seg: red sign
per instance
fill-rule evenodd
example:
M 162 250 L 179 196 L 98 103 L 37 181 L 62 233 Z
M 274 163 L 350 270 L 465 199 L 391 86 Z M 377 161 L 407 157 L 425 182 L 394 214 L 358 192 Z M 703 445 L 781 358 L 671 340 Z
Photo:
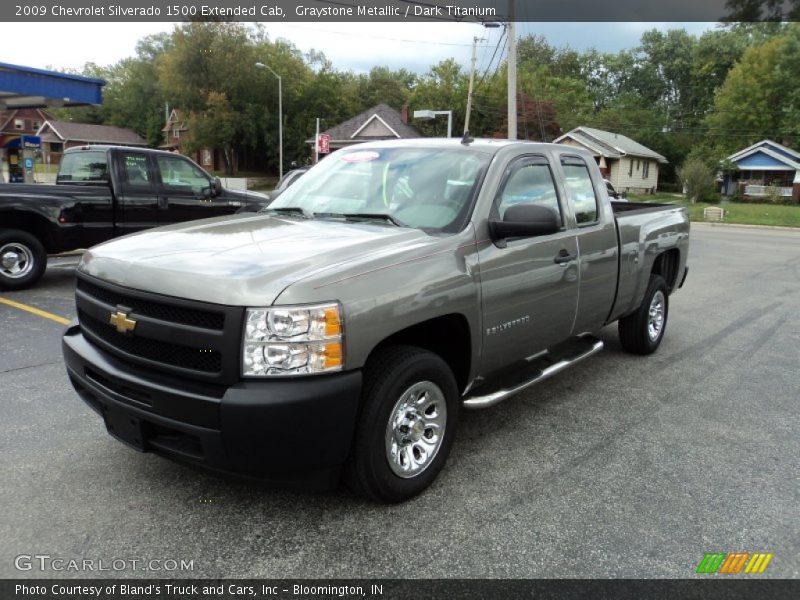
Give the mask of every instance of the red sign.
M 326 154 L 330 152 L 330 134 L 319 134 L 318 139 L 318 153 L 322 154 Z

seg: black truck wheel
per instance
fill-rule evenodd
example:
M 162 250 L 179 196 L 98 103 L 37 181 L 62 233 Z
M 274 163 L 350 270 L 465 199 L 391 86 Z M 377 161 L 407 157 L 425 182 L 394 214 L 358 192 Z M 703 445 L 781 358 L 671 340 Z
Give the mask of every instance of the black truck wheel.
M 346 466 L 345 478 L 353 490 L 376 501 L 399 502 L 413 497 L 429 486 L 443 467 L 452 445 L 458 419 L 459 402 L 457 385 L 451 369 L 438 355 L 419 348 L 407 346 L 395 346 L 381 351 L 368 362 L 364 375 L 363 403 L 352 454 Z
M 667 322 L 669 302 L 666 281 L 659 275 L 651 275 L 647 289 L 641 305 L 635 312 L 619 320 L 618 326 L 619 336 L 623 349 L 630 353 L 645 355 L 653 353 L 659 346 L 663 338 Z
M 18 290 L 26 288 L 32 285 L 41 277 L 45 270 L 47 262 L 46 252 L 40 241 L 34 236 L 24 231 L 18 230 L 2 230 L 0 234 L 0 290 Z

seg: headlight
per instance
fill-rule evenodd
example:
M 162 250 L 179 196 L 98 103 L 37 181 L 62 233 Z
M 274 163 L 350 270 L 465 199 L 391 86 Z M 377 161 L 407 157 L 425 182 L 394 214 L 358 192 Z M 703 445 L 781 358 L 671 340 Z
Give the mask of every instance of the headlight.
M 343 366 L 342 323 L 340 306 L 336 303 L 322 305 L 299 307 L 246 308 L 243 342 L 242 372 L 244 376 L 280 376 L 321 373 L 341 370 Z

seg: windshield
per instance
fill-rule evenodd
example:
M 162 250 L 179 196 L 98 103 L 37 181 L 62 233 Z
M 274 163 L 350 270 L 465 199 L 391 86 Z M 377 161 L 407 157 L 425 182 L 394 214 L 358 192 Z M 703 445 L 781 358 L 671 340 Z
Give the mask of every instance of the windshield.
M 321 218 L 351 215 L 372 215 L 388 217 L 383 220 L 416 228 L 444 231 L 457 231 L 465 220 L 478 182 L 490 160 L 490 155 L 466 148 L 388 148 L 348 149 L 334 153 L 301 177 L 270 204 L 269 209 L 298 208 L 306 215 Z

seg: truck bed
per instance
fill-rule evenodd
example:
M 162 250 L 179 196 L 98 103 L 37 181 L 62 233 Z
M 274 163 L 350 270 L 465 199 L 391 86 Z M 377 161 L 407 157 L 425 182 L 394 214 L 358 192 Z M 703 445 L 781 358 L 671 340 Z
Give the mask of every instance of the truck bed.
M 664 208 L 678 206 L 670 203 L 650 203 L 632 202 L 616 201 L 612 200 L 611 204 L 615 215 L 623 213 L 629 214 L 633 212 L 642 213 L 655 212 Z

